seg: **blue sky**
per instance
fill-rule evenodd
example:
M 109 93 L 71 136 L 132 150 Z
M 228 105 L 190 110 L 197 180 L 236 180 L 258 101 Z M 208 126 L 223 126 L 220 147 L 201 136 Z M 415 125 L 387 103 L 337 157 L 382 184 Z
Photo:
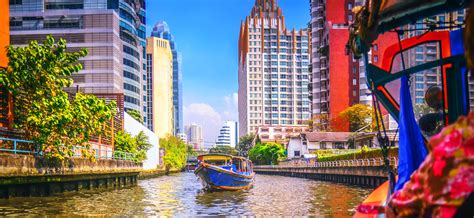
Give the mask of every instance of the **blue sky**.
M 148 36 L 156 21 L 164 21 L 168 23 L 178 45 L 178 50 L 182 53 L 183 61 L 183 89 L 184 121 L 185 125 L 191 123 L 196 123 L 203 126 L 205 141 L 215 141 L 219 128 L 225 120 L 238 120 L 237 105 L 236 105 L 238 85 L 237 79 L 238 67 L 238 40 L 240 24 L 250 12 L 255 0 L 147 0 L 147 28 Z M 309 12 L 309 0 L 277 0 L 283 11 L 287 28 L 304 28 L 310 19 Z

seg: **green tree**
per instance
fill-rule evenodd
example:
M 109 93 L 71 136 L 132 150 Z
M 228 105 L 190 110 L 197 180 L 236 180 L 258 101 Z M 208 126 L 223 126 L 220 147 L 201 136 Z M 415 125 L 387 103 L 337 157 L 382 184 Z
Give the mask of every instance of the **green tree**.
M 147 159 L 147 152 L 152 146 L 152 145 L 149 141 L 149 137 L 142 131 L 140 131 L 134 138 L 134 139 L 136 143 L 137 151 L 135 155 L 135 161 L 138 162 L 142 162 Z
M 114 140 L 115 144 L 115 151 L 131 153 L 135 162 L 140 163 L 147 159 L 146 153 L 153 145 L 149 142 L 149 138 L 142 130 L 135 136 L 133 136 L 127 132 L 123 131 L 119 131 L 115 136 Z
M 239 154 L 239 152 L 234 148 L 230 146 L 218 146 L 211 148 L 209 151 L 209 153 L 213 153 L 224 154 L 231 155 L 235 156 Z
M 327 131 L 331 131 L 331 127 L 330 120 L 328 114 L 318 114 L 320 115 L 315 115 L 315 117 L 311 120 L 310 124 L 311 122 L 312 127 L 309 127 L 313 130 L 316 130 L 325 132 Z
M 359 130 L 364 127 L 371 124 L 372 116 L 372 109 L 370 106 L 363 104 L 356 104 L 349 107 L 347 108 L 339 114 L 339 117 L 344 120 L 344 121 L 349 122 L 350 131 L 354 132 L 355 131 Z M 370 131 L 370 128 L 365 129 L 369 131 Z
M 239 142 L 236 148 L 238 152 L 239 155 L 244 157 L 248 157 L 250 149 L 253 147 L 254 140 L 255 138 L 255 134 L 251 133 L 240 137 Z
M 249 152 L 249 157 L 254 163 L 258 165 L 267 164 L 278 164 L 279 161 L 284 159 L 286 157 L 285 150 L 284 146 L 280 144 L 271 142 L 272 143 L 256 144 Z
M 130 153 L 136 153 L 137 149 L 136 141 L 135 140 L 132 135 L 124 131 L 120 131 L 116 133 L 114 139 L 115 151 L 125 152 Z
M 187 155 L 190 156 L 197 156 L 198 154 L 198 152 L 193 149 L 193 146 L 188 144 L 187 147 Z
M 15 128 L 24 130 L 26 138 L 34 141 L 43 146 L 47 157 L 63 160 L 73 155 L 73 145 L 79 145 L 84 147 L 83 152 L 84 156 L 92 157 L 88 151 L 90 146 L 89 142 L 91 135 L 99 135 L 104 131 L 105 125 L 115 114 L 116 102 L 108 103 L 94 96 L 78 93 L 72 98 L 62 89 L 72 84 L 71 75 L 83 68 L 78 59 L 87 55 L 87 50 L 81 49 L 77 52 L 67 52 L 66 41 L 61 39 L 57 42 L 49 35 L 42 45 L 35 41 L 31 41 L 27 47 L 8 47 L 7 53 L 9 60 L 8 68 L 0 69 L 0 83 L 14 98 L 14 106 L 13 110 L 15 121 Z
M 127 113 L 133 118 L 138 121 L 138 122 L 143 123 L 143 118 L 140 112 L 136 110 L 132 109 L 128 110 L 127 109 Z
M 160 139 L 160 146 L 165 149 L 165 154 L 163 158 L 164 164 L 167 170 L 174 169 L 179 170 L 183 169 L 186 163 L 187 159 L 187 154 L 188 146 L 180 139 L 174 136 L 170 135 Z

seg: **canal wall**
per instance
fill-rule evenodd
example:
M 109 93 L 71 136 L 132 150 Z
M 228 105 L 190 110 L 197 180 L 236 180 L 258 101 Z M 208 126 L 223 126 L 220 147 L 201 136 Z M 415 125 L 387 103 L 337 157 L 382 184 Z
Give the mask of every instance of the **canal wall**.
M 72 158 L 61 165 L 51 161 L 43 157 L 29 155 L 7 154 L 0 154 L 0 198 L 5 198 L 21 196 L 47 196 L 62 192 L 75 191 L 106 188 L 104 189 L 128 187 L 136 185 L 139 174 L 142 168 L 142 164 L 137 164 L 132 161 L 117 160 L 109 159 L 100 159 L 93 161 L 82 158 Z
M 398 161 L 398 157 L 388 157 L 387 162 L 382 158 L 357 159 L 333 161 L 325 162 L 309 161 L 306 159 L 296 159 L 289 161 L 283 162 L 278 165 L 255 166 L 254 171 L 260 174 L 275 175 L 296 177 L 326 181 L 349 184 L 364 187 L 376 187 L 388 180 L 388 173 L 386 169 L 386 164 L 388 164 L 394 173 L 397 174 Z
M 161 176 L 173 174 L 181 172 L 181 170 L 175 169 L 171 169 L 167 170 L 164 168 L 156 168 L 158 169 L 148 170 L 143 170 L 139 172 L 138 178 L 139 180 L 148 179 L 159 177 Z
M 387 173 L 384 166 L 348 166 L 340 167 L 336 166 L 330 167 L 301 167 L 259 166 L 255 166 L 254 170 L 257 174 L 274 175 L 295 177 L 325 181 L 349 184 L 364 187 L 377 187 L 387 180 Z

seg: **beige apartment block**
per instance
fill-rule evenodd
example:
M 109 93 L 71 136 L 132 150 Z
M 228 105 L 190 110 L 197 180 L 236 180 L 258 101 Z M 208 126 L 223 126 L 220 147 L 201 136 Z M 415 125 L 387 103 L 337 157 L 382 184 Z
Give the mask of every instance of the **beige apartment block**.
M 148 119 L 151 119 L 152 127 L 152 131 L 161 138 L 173 133 L 173 87 L 172 83 L 173 69 L 173 58 L 171 48 L 168 40 L 155 37 L 149 37 L 147 40 L 147 62 L 148 110 Z

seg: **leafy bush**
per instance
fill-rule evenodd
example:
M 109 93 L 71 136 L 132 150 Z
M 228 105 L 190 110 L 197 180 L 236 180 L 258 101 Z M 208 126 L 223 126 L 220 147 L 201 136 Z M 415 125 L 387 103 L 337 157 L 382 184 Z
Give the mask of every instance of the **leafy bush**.
M 271 142 L 269 143 L 265 143 L 263 144 L 259 143 L 254 146 L 249 152 L 249 157 L 256 165 L 273 164 L 278 164 L 279 160 L 284 160 L 286 156 L 285 151 L 285 149 L 283 145 L 276 143 Z
M 239 138 L 239 142 L 235 149 L 237 149 L 240 156 L 247 157 L 249 154 L 250 148 L 251 150 L 253 143 L 254 138 L 255 140 L 255 135 L 252 133 L 250 133 Z M 258 142 L 258 137 L 257 140 Z
M 114 141 L 115 139 L 115 150 L 117 151 L 131 153 L 133 156 L 133 161 L 138 163 L 142 162 L 147 159 L 146 152 L 153 146 L 150 144 L 148 136 L 142 131 L 136 136 L 132 136 L 128 133 L 123 131 L 119 131 L 115 136 Z
M 143 123 L 143 118 L 139 111 L 132 109 L 131 109 L 126 112 L 133 118 L 140 123 Z
M 364 146 L 363 148 L 355 152 L 351 152 L 342 154 L 332 154 L 334 153 L 327 154 L 321 153 L 317 153 L 318 161 L 321 162 L 336 161 L 343 160 L 362 159 L 379 158 L 383 158 L 382 153 L 380 148 L 376 149 L 369 149 L 368 147 Z M 397 157 L 398 155 L 398 147 L 396 147 L 389 150 L 389 157 Z
M 174 169 L 179 170 L 183 169 L 186 163 L 188 154 L 188 146 L 180 139 L 176 137 L 169 135 L 164 138 L 160 138 L 160 147 L 164 149 L 165 150 L 165 154 L 163 158 L 164 164 L 167 170 Z

